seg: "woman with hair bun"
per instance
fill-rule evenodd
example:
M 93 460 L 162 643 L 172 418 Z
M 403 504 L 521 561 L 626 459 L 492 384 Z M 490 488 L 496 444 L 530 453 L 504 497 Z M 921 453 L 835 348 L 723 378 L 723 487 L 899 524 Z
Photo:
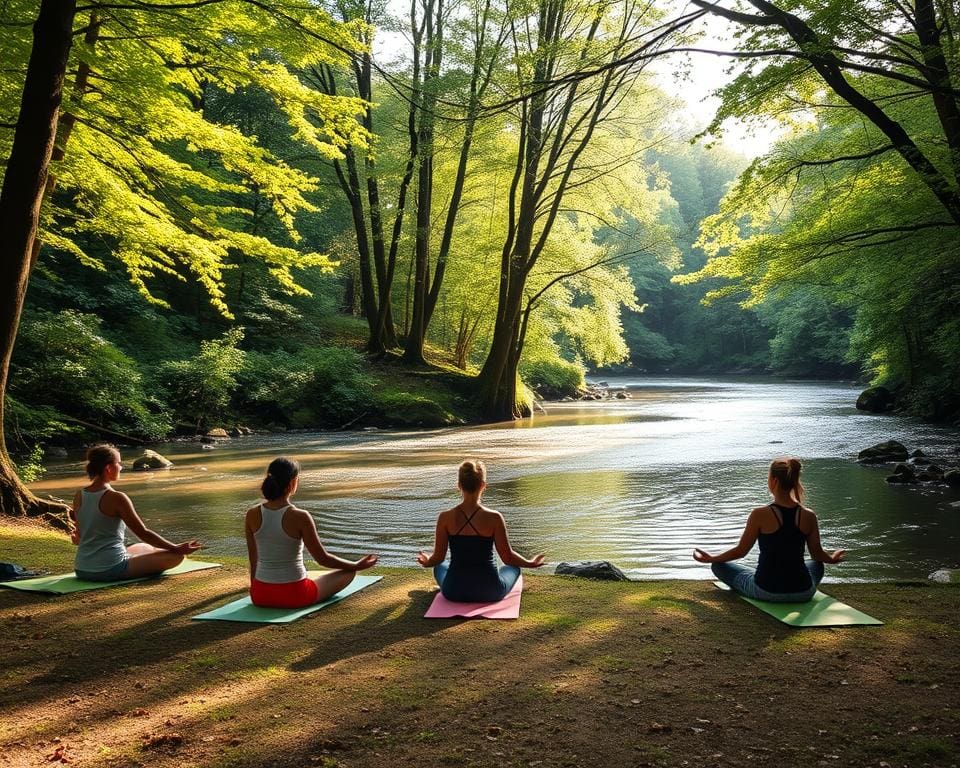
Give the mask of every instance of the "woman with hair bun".
M 127 495 L 113 489 L 110 484 L 118 480 L 122 469 L 121 455 L 113 445 L 99 444 L 88 449 L 86 471 L 91 483 L 76 493 L 70 513 L 76 527 L 71 536 L 74 543 L 78 545 L 75 561 L 76 578 L 91 581 L 114 581 L 154 575 L 179 565 L 186 556 L 202 547 L 197 540 L 174 544 L 145 526 Z M 125 547 L 124 535 L 127 528 L 143 542 Z
M 731 549 L 718 555 L 711 555 L 701 549 L 695 549 L 693 555 L 698 562 L 711 563 L 713 574 L 736 592 L 747 597 L 770 602 L 805 602 L 812 598 L 824 574 L 824 563 L 836 564 L 845 558 L 845 550 L 836 550 L 829 554 L 822 549 L 816 514 L 802 505 L 804 489 L 800 479 L 802 464 L 797 458 L 778 458 L 771 463 L 768 478 L 768 487 L 774 502 L 752 510 L 739 543 Z M 744 557 L 759 540 L 760 553 L 757 570 L 730 561 Z M 804 548 L 809 550 L 812 560 L 804 561 Z
M 513 550 L 508 539 L 505 522 L 501 514 L 482 505 L 480 499 L 486 487 L 486 471 L 482 461 L 464 461 L 459 467 L 458 487 L 462 494 L 462 502 L 439 515 L 436 527 L 434 551 L 429 557 L 422 551 L 417 554 L 417 561 L 422 567 L 434 567 L 434 575 L 444 597 L 454 602 L 495 602 L 503 599 L 516 583 L 522 567 L 538 568 L 544 564 L 545 555 L 539 554 L 528 560 Z M 505 564 L 497 569 L 493 553 L 494 547 Z M 449 543 L 451 555 L 449 566 L 444 562 Z
M 355 562 L 342 559 L 327 552 L 320 541 L 313 518 L 304 510 L 296 508 L 290 500 L 298 488 L 300 465 L 294 460 L 282 457 L 272 460 L 260 489 L 266 501 L 247 510 L 245 527 L 250 567 L 250 598 L 259 607 L 300 608 L 325 600 L 343 589 L 353 580 L 357 571 L 373 567 L 378 561 L 377 555 L 369 554 Z M 303 558 L 304 546 L 320 565 L 333 569 L 315 578 L 308 577 Z

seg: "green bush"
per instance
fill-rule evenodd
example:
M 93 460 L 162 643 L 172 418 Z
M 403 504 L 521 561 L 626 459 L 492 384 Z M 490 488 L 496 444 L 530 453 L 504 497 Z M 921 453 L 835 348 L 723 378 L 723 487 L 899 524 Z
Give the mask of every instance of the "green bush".
M 403 391 L 390 391 L 377 395 L 376 402 L 377 408 L 389 424 L 401 426 L 410 426 L 437 427 L 461 423 L 456 416 L 436 400 L 425 395 Z
M 373 394 L 373 382 L 365 372 L 363 357 L 351 349 L 335 347 L 307 348 L 295 354 L 279 350 L 270 353 L 256 352 L 248 353 L 245 366 L 239 375 L 238 408 L 245 412 L 253 412 L 266 424 L 277 424 L 295 428 L 338 427 L 353 421 L 369 410 Z
M 522 362 L 520 369 L 521 377 L 524 383 L 541 398 L 555 399 L 567 396 L 575 396 L 578 390 L 585 386 L 585 370 L 579 362 L 571 363 L 558 359 L 539 359 Z
M 188 359 L 166 362 L 160 366 L 158 377 L 165 389 L 178 417 L 196 426 L 201 431 L 214 425 L 215 421 L 223 417 L 232 395 L 237 386 L 237 375 L 244 365 L 244 352 L 237 347 L 243 338 L 243 329 L 235 328 L 225 332 L 221 338 L 202 342 L 198 353 Z
M 39 445 L 34 445 L 31 451 L 14 461 L 14 467 L 17 474 L 23 483 L 29 483 L 41 478 L 44 473 L 43 460 L 44 455 L 43 450 Z
M 102 335 L 99 318 L 73 311 L 30 313 L 22 322 L 11 369 L 10 394 L 17 404 L 6 434 L 22 445 L 52 439 L 68 431 L 66 424 L 78 419 L 119 433 L 152 439 L 163 437 L 171 430 L 170 417 L 161 401 L 148 392 L 136 363 Z

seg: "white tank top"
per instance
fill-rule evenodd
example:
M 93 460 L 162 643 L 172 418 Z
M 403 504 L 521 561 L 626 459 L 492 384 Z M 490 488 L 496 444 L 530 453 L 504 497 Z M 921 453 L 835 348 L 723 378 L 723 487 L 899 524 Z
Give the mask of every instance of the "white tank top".
M 79 542 L 75 559 L 75 569 L 90 572 L 106 571 L 124 561 L 128 557 L 124 541 L 126 527 L 121 517 L 113 517 L 103 514 L 99 507 L 102 498 L 107 489 L 96 492 L 81 491 L 81 504 L 77 514 L 77 525 L 79 533 Z
M 289 506 L 274 510 L 261 504 L 261 525 L 254 535 L 257 546 L 257 563 L 255 579 L 267 583 L 287 583 L 299 581 L 307 577 L 307 573 L 303 560 L 303 539 L 290 537 L 282 528 L 283 515 Z

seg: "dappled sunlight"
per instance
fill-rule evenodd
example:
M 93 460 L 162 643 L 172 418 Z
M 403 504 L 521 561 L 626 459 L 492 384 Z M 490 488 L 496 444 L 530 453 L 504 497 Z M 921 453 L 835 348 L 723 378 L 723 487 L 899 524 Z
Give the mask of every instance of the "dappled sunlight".
M 844 700 L 871 702 L 893 694 L 925 693 L 922 709 L 936 719 L 956 675 L 930 656 L 930 643 L 955 642 L 945 606 L 935 615 L 907 600 L 886 627 L 834 631 L 790 629 L 704 584 L 672 582 L 603 583 L 529 575 L 518 621 L 423 620 L 436 588 L 428 571 L 384 571 L 384 580 L 338 604 L 293 624 L 272 626 L 190 621 L 188 617 L 244 593 L 246 572 L 239 561 L 227 569 L 52 599 L 0 592 L 0 626 L 39 637 L 18 643 L 8 638 L 2 650 L 13 665 L 0 679 L 0 757 L 16 765 L 40 762 L 62 744 L 68 756 L 83 766 L 149 765 L 157 768 L 333 764 L 351 768 L 378 763 L 394 765 L 543 764 L 625 764 L 699 758 L 706 765 L 716 751 L 731 756 L 730 765 L 744 764 L 754 743 L 742 730 L 751 717 L 787 717 L 796 696 L 817 694 L 826 710 L 844 719 Z M 800 740 L 837 726 L 814 714 L 795 725 Z M 873 588 L 852 584 L 843 599 L 857 605 Z M 935 592 L 956 602 L 956 589 Z

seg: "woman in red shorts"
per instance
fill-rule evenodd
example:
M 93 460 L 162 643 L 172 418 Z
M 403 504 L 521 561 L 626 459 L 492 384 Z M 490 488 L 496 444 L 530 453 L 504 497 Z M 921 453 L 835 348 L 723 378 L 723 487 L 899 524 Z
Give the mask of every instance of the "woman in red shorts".
M 265 502 L 249 509 L 246 514 L 246 538 L 250 563 L 251 586 L 250 591 L 251 602 L 260 607 L 301 608 L 325 600 L 340 591 L 352 581 L 356 572 L 374 566 L 379 558 L 371 553 L 355 562 L 342 559 L 327 552 L 320 541 L 313 518 L 305 511 L 297 508 L 290 502 L 298 487 L 299 464 L 289 458 L 276 458 L 269 466 L 267 475 L 261 487 Z M 304 546 L 320 565 L 332 569 L 315 578 L 308 577 L 303 558 Z

